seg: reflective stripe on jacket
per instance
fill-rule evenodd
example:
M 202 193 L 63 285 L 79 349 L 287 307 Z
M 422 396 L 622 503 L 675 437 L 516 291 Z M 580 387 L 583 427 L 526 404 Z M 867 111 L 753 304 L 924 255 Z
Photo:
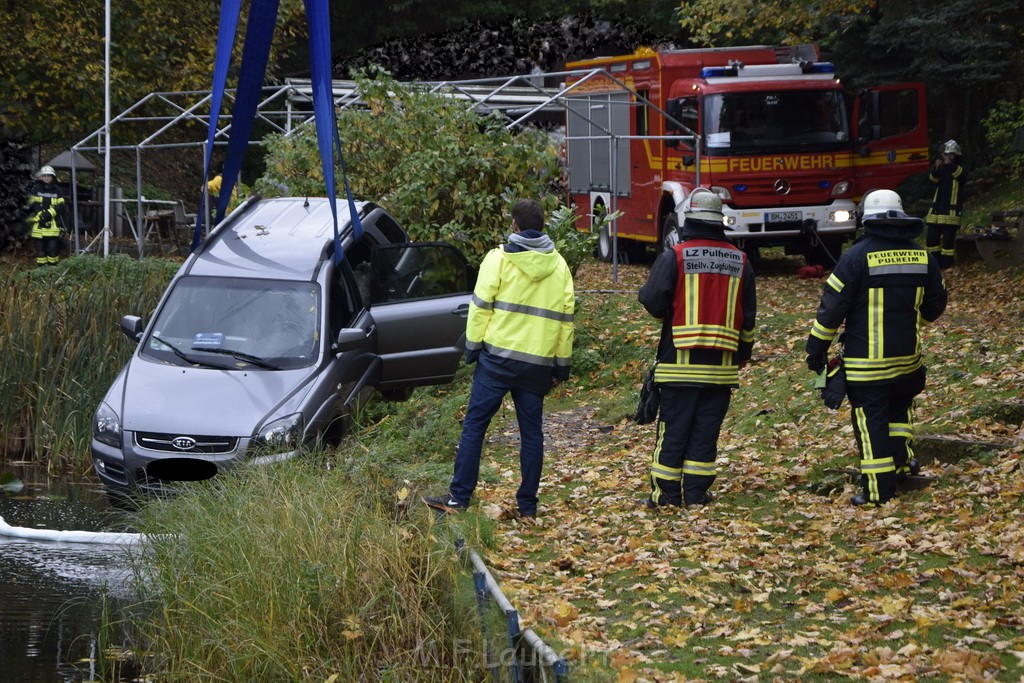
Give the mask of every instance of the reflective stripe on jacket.
M 929 180 L 937 185 L 929 211 L 925 219 L 927 223 L 956 226 L 960 226 L 963 207 L 963 191 L 967 178 L 963 167 L 957 162 L 954 166 L 943 167 L 937 171 L 933 169 L 929 174 Z
M 753 344 L 756 312 L 756 295 L 753 272 L 746 255 L 726 240 L 722 226 L 687 220 L 688 232 L 698 234 L 659 256 L 646 283 L 639 292 L 639 301 L 652 316 L 662 319 L 662 331 L 654 380 L 662 384 L 739 386 L 739 362 L 750 358 Z
M 672 332 L 674 345 L 680 349 L 706 348 L 732 352 L 737 351 L 742 329 L 743 313 L 740 303 L 746 255 L 734 246 L 711 240 L 697 239 L 673 247 L 677 263 L 676 299 L 685 301 L 685 305 L 674 307 Z
M 922 365 L 920 330 L 923 323 L 935 320 L 945 310 L 947 295 L 936 259 L 914 242 L 869 233 L 866 238 L 850 247 L 843 255 L 825 284 L 824 291 L 807 343 L 807 354 L 813 356 L 825 353 L 845 319 L 844 360 L 847 380 L 851 382 L 892 382 L 919 369 Z
M 47 183 L 37 179 L 31 187 L 28 202 L 28 214 L 27 219 L 31 232 L 31 238 L 59 237 L 60 229 L 57 220 L 58 214 L 65 201 L 62 190 L 55 182 Z M 44 225 L 40 218 L 40 213 L 49 214 L 50 220 Z

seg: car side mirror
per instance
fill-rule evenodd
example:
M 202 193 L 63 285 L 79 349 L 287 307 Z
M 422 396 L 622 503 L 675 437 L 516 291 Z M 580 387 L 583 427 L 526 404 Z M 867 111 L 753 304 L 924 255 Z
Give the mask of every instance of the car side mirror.
M 337 337 L 332 347 L 333 353 L 342 353 L 346 351 L 362 348 L 368 345 L 368 340 L 365 331 L 359 328 L 343 328 L 339 332 Z
M 138 344 L 141 341 L 143 333 L 143 324 L 140 316 L 126 315 L 121 319 L 120 324 L 121 331 L 131 340 Z

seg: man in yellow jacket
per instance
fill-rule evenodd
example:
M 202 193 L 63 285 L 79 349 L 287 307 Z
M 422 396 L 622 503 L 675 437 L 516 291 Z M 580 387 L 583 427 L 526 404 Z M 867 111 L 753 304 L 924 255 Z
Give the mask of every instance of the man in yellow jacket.
M 512 209 L 512 232 L 506 244 L 490 251 L 483 259 L 471 303 L 467 325 L 466 362 L 477 363 L 448 496 L 423 498 L 428 507 L 445 512 L 457 512 L 467 508 L 478 481 L 482 448 L 486 430 L 508 392 L 512 394 L 520 432 L 521 484 L 515 497 L 520 515 L 531 518 L 536 517 L 543 458 L 542 414 L 544 397 L 552 387 L 569 378 L 575 296 L 571 272 L 549 237 L 543 233 L 544 215 L 541 206 L 533 200 L 520 200 Z

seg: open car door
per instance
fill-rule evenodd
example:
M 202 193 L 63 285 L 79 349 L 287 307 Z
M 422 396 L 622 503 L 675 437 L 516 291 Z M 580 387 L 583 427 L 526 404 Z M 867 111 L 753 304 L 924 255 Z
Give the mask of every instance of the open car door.
M 465 335 L 470 301 L 476 273 L 459 250 L 446 243 L 405 243 L 374 246 L 372 254 L 372 274 L 370 314 L 376 327 L 377 352 L 382 364 L 377 388 L 386 391 L 453 381 L 465 348 Z
M 920 83 L 903 83 L 869 88 L 857 94 L 854 100 L 851 120 L 854 128 L 852 138 L 854 142 L 853 173 L 855 196 L 859 197 L 871 189 L 895 189 L 910 176 L 929 169 L 927 115 L 924 85 Z

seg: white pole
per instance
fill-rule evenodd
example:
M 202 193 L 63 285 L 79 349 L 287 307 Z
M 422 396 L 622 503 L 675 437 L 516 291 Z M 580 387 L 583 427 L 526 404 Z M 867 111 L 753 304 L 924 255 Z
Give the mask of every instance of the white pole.
M 109 253 L 109 240 L 111 228 L 110 211 L 111 194 L 110 179 L 111 172 L 110 123 L 111 115 L 110 92 L 110 56 L 111 34 L 111 9 L 110 0 L 105 1 L 105 34 L 104 55 L 105 67 L 104 71 L 105 79 L 105 117 L 104 134 L 105 142 L 104 165 L 104 205 L 103 220 L 104 230 L 103 253 L 105 259 Z

